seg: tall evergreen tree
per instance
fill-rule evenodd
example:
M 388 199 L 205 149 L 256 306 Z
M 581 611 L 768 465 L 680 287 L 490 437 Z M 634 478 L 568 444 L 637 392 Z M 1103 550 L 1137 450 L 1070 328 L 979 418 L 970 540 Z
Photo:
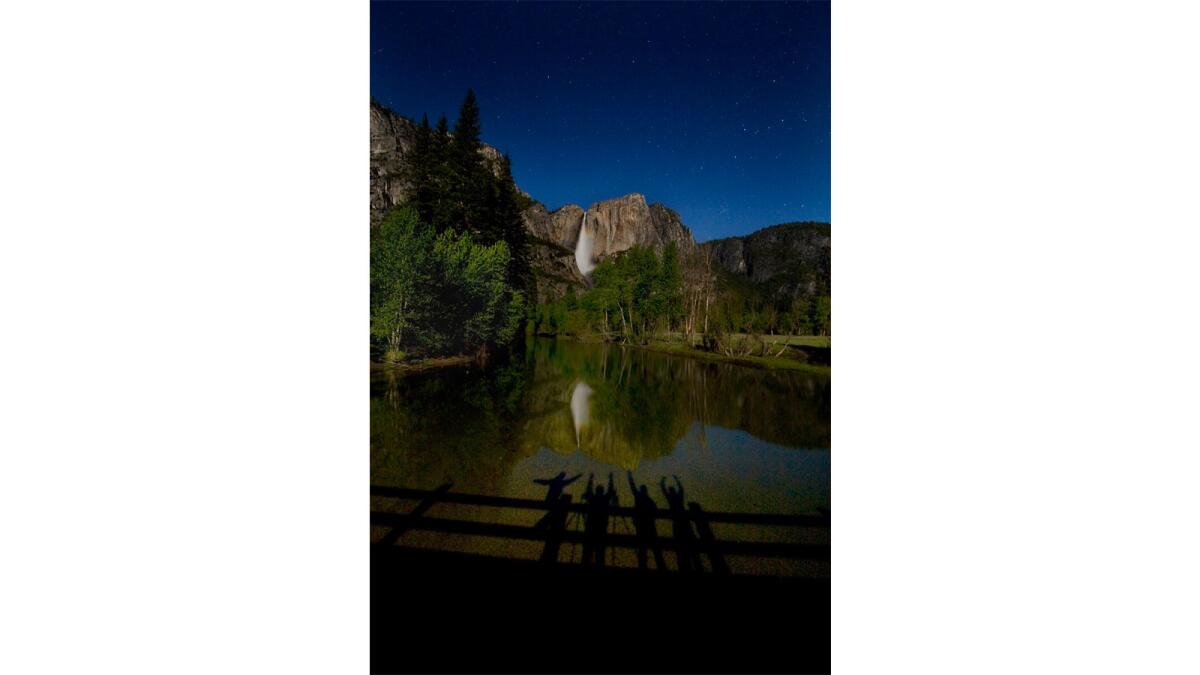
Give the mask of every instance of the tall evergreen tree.
M 448 147 L 450 140 L 450 133 L 447 119 L 444 113 L 440 117 L 436 129 L 435 139 L 437 143 L 436 148 L 439 153 L 440 158 L 445 162 L 448 158 Z
M 433 183 L 433 132 L 429 125 L 428 116 L 423 116 L 421 123 L 418 127 L 413 144 L 405 158 L 404 175 L 410 186 L 410 202 L 417 210 L 422 221 L 427 223 L 431 222 L 433 202 L 436 198 L 436 187 Z
M 499 239 L 505 241 L 511 253 L 509 275 L 511 285 L 533 298 L 533 279 L 529 261 L 527 237 L 522 216 L 520 194 L 511 173 L 511 157 L 506 153 L 501 160 L 499 168 L 499 177 L 492 180 L 491 198 L 487 215 L 488 219 L 494 221 L 494 228 L 498 233 Z
M 454 217 L 455 213 L 451 192 L 454 181 L 453 171 L 450 165 L 450 149 L 451 137 L 446 116 L 442 114 L 434 130 L 431 147 L 431 182 L 435 189 L 429 221 L 438 231 L 457 225 Z
M 503 238 L 494 223 L 484 222 L 484 214 L 488 193 L 490 172 L 484 164 L 480 151 L 482 147 L 479 109 L 473 91 L 469 89 L 460 108 L 459 116 L 455 124 L 449 148 L 449 164 L 453 179 L 450 193 L 452 198 L 455 224 L 461 227 L 478 233 L 487 245 Z

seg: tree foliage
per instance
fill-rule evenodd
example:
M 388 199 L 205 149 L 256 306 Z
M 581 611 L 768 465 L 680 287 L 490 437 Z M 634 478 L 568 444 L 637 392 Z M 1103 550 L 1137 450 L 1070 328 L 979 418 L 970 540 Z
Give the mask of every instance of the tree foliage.
M 415 207 L 405 206 L 392 212 L 371 235 L 371 334 L 374 343 L 383 347 L 396 359 L 408 353 L 431 356 L 470 352 L 491 345 L 505 344 L 513 340 L 524 318 L 525 310 L 524 294 L 508 287 L 506 275 L 510 260 L 507 244 L 501 240 L 487 247 L 474 243 L 471 234 L 447 229 L 437 234 L 432 227 L 422 223 Z
M 716 270 L 710 257 L 698 250 L 684 258 L 672 243 L 658 256 L 653 249 L 636 246 L 600 263 L 592 273 L 592 287 L 577 298 L 573 293 L 558 301 L 536 308 L 532 316 L 533 330 L 541 334 L 596 334 L 611 340 L 644 342 L 654 333 L 679 333 L 691 344 L 698 336 L 719 337 L 729 334 L 763 335 L 767 334 L 830 335 L 830 295 L 794 295 L 783 288 L 753 282 L 745 278 Z
M 529 199 L 516 188 L 509 158 L 485 153 L 481 136 L 481 115 L 474 93 L 468 90 L 452 130 L 444 114 L 433 128 L 424 115 L 404 159 L 403 176 L 408 185 L 408 202 L 397 207 L 371 233 L 371 331 L 373 348 L 399 358 L 409 355 L 434 356 L 461 353 L 508 344 L 521 337 L 519 329 L 525 319 L 533 281 L 521 208 Z
M 559 301 L 539 308 L 534 316 L 535 330 L 544 333 L 595 331 L 610 339 L 625 341 L 643 341 L 657 330 L 667 330 L 683 316 L 682 272 L 677 248 L 671 242 L 660 257 L 651 247 L 636 246 L 598 264 L 592 274 L 592 286 L 580 298 L 571 293 Z
M 410 187 L 410 204 L 415 207 L 421 220 L 439 232 L 448 229 L 471 233 L 477 242 L 486 245 L 504 241 L 510 254 L 506 272 L 507 281 L 512 288 L 528 295 L 533 287 L 526 232 L 521 214 L 524 207 L 530 200 L 517 189 L 512 174 L 510 158 L 506 155 L 497 159 L 485 155 L 481 136 L 480 111 L 474 93 L 468 90 L 452 132 L 444 115 L 440 118 L 436 127 L 431 129 L 426 116 L 418 127 L 415 139 L 405 158 L 404 176 Z

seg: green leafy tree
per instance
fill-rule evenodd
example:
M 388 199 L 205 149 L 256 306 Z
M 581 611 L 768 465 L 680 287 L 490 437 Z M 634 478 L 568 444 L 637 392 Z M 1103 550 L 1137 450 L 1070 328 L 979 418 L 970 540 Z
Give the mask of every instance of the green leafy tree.
M 434 239 L 432 230 L 421 225 L 415 208 L 403 207 L 394 211 L 372 232 L 370 252 L 370 282 L 371 334 L 373 338 L 385 344 L 388 351 L 397 357 L 402 356 L 405 345 L 414 345 L 420 343 L 420 331 L 415 329 L 423 324 L 430 310 L 430 298 L 426 290 L 432 279 L 433 271 L 430 253 Z
M 483 247 L 474 243 L 470 234 L 446 230 L 436 236 L 432 228 L 421 223 L 414 207 L 406 206 L 391 213 L 373 234 L 371 245 L 371 333 L 373 338 L 384 345 L 392 358 L 397 359 L 410 352 L 432 355 L 466 353 L 490 346 L 510 343 L 517 335 L 526 312 L 524 295 L 507 285 L 508 249 L 504 241 Z
M 819 335 L 831 335 L 831 297 L 827 295 L 818 297 L 815 306 L 815 315 L 814 324 Z
M 433 327 L 444 351 L 469 351 L 485 345 L 508 343 L 515 337 L 524 314 L 523 297 L 519 292 L 510 290 L 506 282 L 506 273 L 509 260 L 507 245 L 502 241 L 486 247 L 474 244 L 469 233 L 456 234 L 451 230 L 445 230 L 434 242 L 432 256 L 436 264 L 435 280 L 432 286 L 438 309 Z
M 673 242 L 668 243 L 664 250 L 654 290 L 654 295 L 657 300 L 658 317 L 666 322 L 664 326 L 669 331 L 675 322 L 682 318 L 684 313 L 683 296 L 683 278 L 677 244 Z

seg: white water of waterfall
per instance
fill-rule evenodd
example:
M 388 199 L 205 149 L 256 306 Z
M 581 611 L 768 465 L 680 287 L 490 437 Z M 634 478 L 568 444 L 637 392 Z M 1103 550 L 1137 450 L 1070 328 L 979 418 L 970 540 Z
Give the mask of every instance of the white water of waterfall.
M 589 276 L 595 267 L 592 259 L 593 245 L 593 235 L 587 232 L 586 223 L 586 213 L 585 211 L 581 224 L 575 252 L 575 258 L 579 271 L 585 276 Z

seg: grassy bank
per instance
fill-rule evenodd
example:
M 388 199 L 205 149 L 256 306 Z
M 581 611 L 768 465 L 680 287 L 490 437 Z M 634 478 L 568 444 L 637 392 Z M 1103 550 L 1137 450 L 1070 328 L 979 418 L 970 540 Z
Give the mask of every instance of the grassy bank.
M 832 370 L 829 365 L 808 363 L 802 355 L 798 359 L 796 352 L 805 349 L 831 349 L 831 340 L 830 336 L 756 336 L 775 350 L 786 345 L 788 349 L 780 356 L 730 355 L 698 348 L 703 339 L 697 336 L 691 345 L 687 344 L 681 334 L 661 334 L 652 338 L 646 344 L 628 343 L 628 347 L 677 355 L 712 362 L 722 362 L 762 369 L 791 370 L 829 374 Z M 599 335 L 543 334 L 538 336 L 590 343 L 604 343 Z M 750 336 L 737 334 L 728 337 L 740 342 Z
M 756 335 L 757 338 L 769 344 L 777 346 L 810 347 L 829 349 L 831 345 L 831 336 L 793 335 Z M 658 337 L 668 339 L 681 343 L 685 341 L 684 335 L 680 333 L 664 333 Z M 729 338 L 740 341 L 752 337 L 744 333 L 729 334 Z M 700 344 L 703 339 L 699 334 L 692 337 L 693 344 Z
M 454 356 L 422 359 L 395 363 L 370 362 L 370 369 L 372 373 L 379 372 L 389 372 L 394 374 L 405 375 L 447 368 L 468 366 L 475 362 L 471 356 Z
M 783 356 L 732 356 L 704 350 L 689 346 L 680 341 L 655 339 L 644 345 L 631 344 L 632 347 L 693 358 L 706 361 L 730 363 L 743 366 L 763 369 L 790 370 L 829 374 L 832 370 L 829 366 L 810 364 L 800 360 Z M 828 347 L 828 338 L 824 338 L 826 342 L 824 346 Z

